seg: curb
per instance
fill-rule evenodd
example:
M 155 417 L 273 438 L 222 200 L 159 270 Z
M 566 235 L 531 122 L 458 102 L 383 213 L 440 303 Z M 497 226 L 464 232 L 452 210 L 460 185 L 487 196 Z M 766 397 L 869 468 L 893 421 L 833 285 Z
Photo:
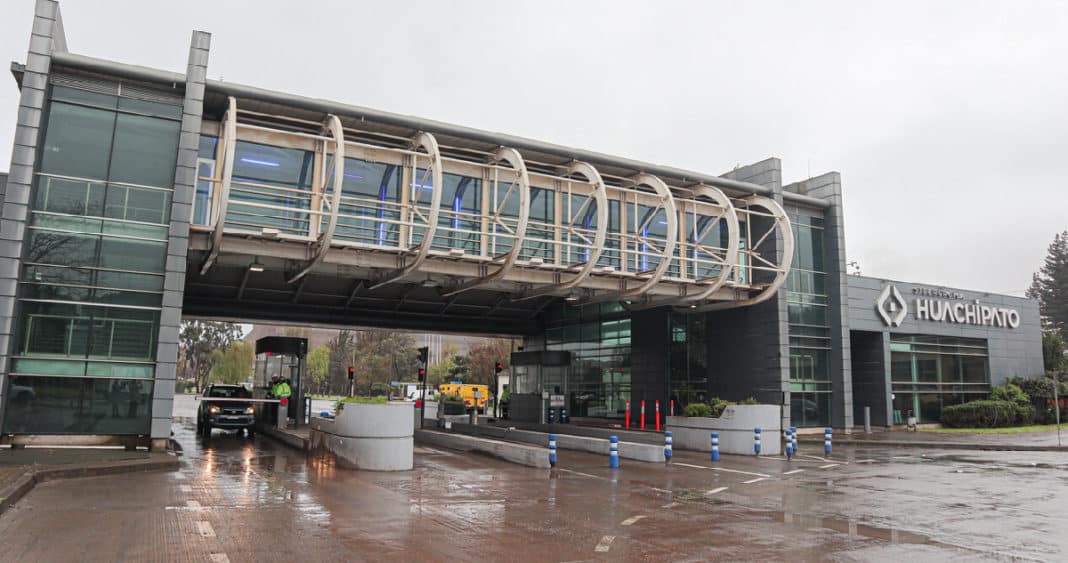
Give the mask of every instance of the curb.
M 908 447 L 932 449 L 954 449 L 996 451 L 1063 451 L 1068 452 L 1068 446 L 1015 445 L 1005 444 L 946 442 L 914 441 L 866 440 L 857 440 L 834 438 L 834 445 L 841 445 L 875 447 L 889 446 L 894 447 Z M 799 442 L 803 443 L 822 444 L 823 440 L 804 439 L 799 437 Z
M 139 460 L 132 462 L 105 463 L 67 467 L 56 467 L 37 470 L 30 470 L 16 481 L 14 485 L 0 492 L 0 514 L 2 514 L 30 491 L 38 484 L 50 481 L 75 478 L 112 475 L 127 473 L 157 471 L 175 471 L 181 466 L 178 457 L 170 456 L 167 460 Z

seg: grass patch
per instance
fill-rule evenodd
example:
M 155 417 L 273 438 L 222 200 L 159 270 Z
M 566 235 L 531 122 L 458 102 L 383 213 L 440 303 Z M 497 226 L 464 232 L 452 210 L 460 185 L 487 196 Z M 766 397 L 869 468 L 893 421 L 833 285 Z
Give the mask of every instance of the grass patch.
M 984 428 L 922 428 L 918 429 L 919 432 L 938 433 L 979 434 L 1013 434 L 1035 432 L 1044 432 L 1057 430 L 1057 424 L 1050 424 L 1046 425 L 1036 425 L 1012 427 Z M 1062 427 L 1068 425 L 1068 423 L 1062 423 Z

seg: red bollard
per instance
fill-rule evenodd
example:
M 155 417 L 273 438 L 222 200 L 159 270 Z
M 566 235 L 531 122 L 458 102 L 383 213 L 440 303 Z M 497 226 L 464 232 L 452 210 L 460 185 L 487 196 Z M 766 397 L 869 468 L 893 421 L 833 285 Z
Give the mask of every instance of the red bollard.
M 645 429 L 645 401 L 644 398 L 641 402 L 640 411 L 640 429 L 643 430 Z
M 670 407 L 669 416 L 675 416 L 674 411 L 674 401 L 672 398 L 670 401 Z
M 625 420 L 625 428 L 628 429 L 630 428 L 631 411 L 630 406 L 630 401 L 628 400 L 626 401 Z
M 660 415 L 659 400 L 655 400 L 655 428 L 658 433 L 660 430 Z

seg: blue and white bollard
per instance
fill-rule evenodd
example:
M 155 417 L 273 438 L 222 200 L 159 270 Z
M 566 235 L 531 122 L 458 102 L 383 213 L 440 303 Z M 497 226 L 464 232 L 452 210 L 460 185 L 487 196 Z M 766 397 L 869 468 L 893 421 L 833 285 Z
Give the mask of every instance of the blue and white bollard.
M 568 424 L 568 420 L 566 408 L 561 407 L 560 418 L 560 422 L 564 424 Z
M 556 446 L 557 436 L 554 434 L 549 434 L 549 459 L 551 467 L 555 467 L 557 460 L 557 444 Z
M 719 442 L 719 436 L 718 432 L 711 432 L 711 461 L 720 461 Z
M 759 455 L 761 451 L 761 429 L 758 427 L 754 429 L 754 449 L 755 455 Z
M 793 433 L 791 428 L 787 428 L 785 431 L 785 443 L 784 452 L 787 457 L 788 461 L 791 460 L 794 453 L 793 440 L 794 438 Z
M 832 450 L 832 428 L 825 428 L 825 435 L 824 446 L 825 456 L 830 454 Z
M 664 452 L 665 458 L 666 463 L 670 463 L 672 456 L 672 442 L 673 440 L 671 431 L 665 431 L 665 448 Z
M 610 448 L 609 452 L 610 460 L 610 468 L 619 468 L 619 452 L 618 437 L 614 436 L 610 436 Z
M 555 423 L 555 409 L 551 407 L 549 408 L 548 423 L 551 424 Z
M 799 450 L 799 447 L 797 435 L 797 427 L 790 427 L 790 431 L 791 437 L 792 447 L 794 454 L 797 454 Z

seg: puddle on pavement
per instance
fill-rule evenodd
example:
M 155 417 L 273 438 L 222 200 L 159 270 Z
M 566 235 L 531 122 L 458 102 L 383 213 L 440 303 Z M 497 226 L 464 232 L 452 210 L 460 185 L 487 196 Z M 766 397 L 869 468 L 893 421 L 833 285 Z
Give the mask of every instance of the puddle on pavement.
M 776 522 L 800 528 L 811 528 L 816 527 L 828 529 L 854 536 L 859 536 L 882 540 L 895 544 L 941 545 L 940 543 L 921 534 L 890 528 L 883 528 L 841 519 L 793 513 L 782 511 L 758 511 L 755 513 L 766 516 Z

